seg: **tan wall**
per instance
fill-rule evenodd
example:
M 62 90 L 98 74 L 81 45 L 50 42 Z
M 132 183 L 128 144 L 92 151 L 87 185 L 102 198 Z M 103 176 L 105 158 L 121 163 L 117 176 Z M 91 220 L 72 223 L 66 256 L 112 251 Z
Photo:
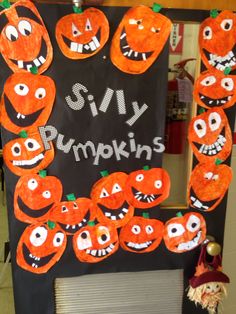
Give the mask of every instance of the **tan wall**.
M 225 234 L 224 241 L 223 264 L 224 272 L 229 275 L 231 282 L 228 288 L 228 296 L 224 303 L 223 314 L 231 314 L 236 313 L 236 297 L 235 299 L 236 293 L 236 254 L 236 193 L 235 195 L 236 187 L 236 147 L 234 147 L 232 155 L 231 165 L 233 169 L 234 175 L 233 181 L 231 184 L 228 195 L 228 200 L 226 217 Z
M 195 0 L 160 0 L 156 2 L 167 8 L 177 8 L 198 9 L 217 9 L 221 10 L 223 9 L 236 10 L 236 1 L 234 0 L 214 0 L 212 3 L 212 0 L 197 1 Z M 137 0 L 104 0 L 104 5 L 125 6 L 133 6 L 142 4 L 150 6 L 152 6 L 154 1 L 152 0 L 141 0 L 143 1 Z

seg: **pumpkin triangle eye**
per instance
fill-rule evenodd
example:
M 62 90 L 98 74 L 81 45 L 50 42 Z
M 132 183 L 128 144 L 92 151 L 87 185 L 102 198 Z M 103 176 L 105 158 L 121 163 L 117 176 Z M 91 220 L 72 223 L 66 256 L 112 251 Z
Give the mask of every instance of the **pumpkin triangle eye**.
M 122 191 L 122 189 L 118 183 L 114 184 L 114 185 L 112 189 L 112 194 Z
M 103 188 L 100 195 L 100 198 L 108 197 L 109 195 L 109 193 L 105 190 L 107 189 Z
M 62 213 L 67 212 L 68 212 L 68 211 L 67 207 L 63 205 L 61 209 Z
M 81 35 L 82 34 L 75 25 L 76 24 L 72 23 L 72 35 L 75 37 L 77 37 Z
M 85 27 L 85 31 L 92 31 L 92 29 L 91 24 L 89 19 L 87 19 Z

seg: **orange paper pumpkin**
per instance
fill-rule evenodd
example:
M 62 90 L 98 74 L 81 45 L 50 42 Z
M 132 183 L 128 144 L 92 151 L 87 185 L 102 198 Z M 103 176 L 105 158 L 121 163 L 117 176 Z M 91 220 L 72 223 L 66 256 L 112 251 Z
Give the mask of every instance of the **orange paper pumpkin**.
M 48 220 L 50 211 L 53 206 L 55 202 L 60 202 L 62 195 L 62 185 L 59 179 L 53 176 L 45 176 L 43 171 L 39 174 L 31 174 L 23 176 L 20 178 L 16 185 L 14 196 L 14 211 L 16 218 L 23 222 L 30 223 L 40 222 Z
M 54 82 L 50 77 L 41 75 L 36 75 L 29 73 L 15 73 L 8 78 L 4 86 L 1 109 L 1 117 L 2 125 L 8 130 L 14 133 L 18 134 L 22 129 L 27 130 L 32 127 L 37 126 L 45 125 L 50 115 L 56 94 L 56 90 Z
M 160 220 L 154 219 L 149 219 L 148 214 L 141 217 L 135 216 L 122 228 L 119 237 L 120 245 L 124 250 L 136 253 L 147 253 L 152 251 L 156 249 L 160 245 L 163 235 L 164 228 L 164 224 Z
M 97 217 L 99 221 L 104 222 L 112 222 L 116 227 L 120 227 L 125 225 L 132 217 L 134 213 L 134 207 L 128 204 L 125 197 L 125 188 L 128 175 L 122 172 L 116 172 L 109 175 L 106 171 L 101 173 L 104 177 L 97 181 L 93 186 L 91 190 L 91 198 L 93 202 L 97 205 Z
M 16 260 L 18 265 L 22 268 L 28 271 L 39 274 L 46 273 L 50 268 L 54 266 L 56 262 L 60 259 L 66 248 L 67 240 L 65 232 L 57 225 L 51 222 L 47 223 L 39 223 L 28 226 L 23 233 L 19 241 L 17 249 L 17 255 Z
M 217 70 L 224 71 L 226 67 L 236 68 L 236 27 L 236 15 L 232 12 L 226 10 L 217 15 L 217 12 L 213 11 L 210 17 L 204 20 L 200 26 L 199 37 L 199 44 L 201 57 L 203 62 L 207 68 L 216 68 Z
M 139 74 L 145 72 L 153 63 L 159 55 L 168 39 L 171 29 L 171 22 L 168 18 L 157 12 L 156 12 L 148 7 L 140 5 L 141 6 L 134 7 L 128 10 L 124 16 L 117 29 L 112 40 L 110 55 L 114 65 L 122 71 L 131 74 Z
M 213 69 L 204 72 L 200 74 L 200 75 L 196 81 L 194 86 L 193 95 L 196 102 L 201 106 L 207 108 L 216 107 L 220 107 L 224 109 L 230 107 L 234 105 L 236 101 L 236 88 L 235 90 L 236 83 L 236 79 L 234 75 L 226 75 L 219 71 Z
M 173 252 L 177 253 L 181 253 L 189 251 L 195 248 L 199 245 L 205 240 L 206 234 L 206 224 L 204 219 L 202 215 L 198 213 L 194 212 L 190 212 L 182 216 L 183 215 L 176 217 L 172 218 L 166 222 L 164 230 L 164 234 L 163 238 L 167 249 Z
M 96 211 L 95 206 L 92 201 L 88 198 L 75 198 L 71 193 L 70 198 L 68 195 L 68 201 L 61 202 L 55 205 L 50 214 L 50 220 L 58 222 L 62 229 L 69 235 L 73 234 L 86 225 L 87 225 L 88 221 L 95 219 L 95 215 Z
M 93 222 L 89 222 L 89 224 L 81 229 L 82 230 L 77 231 L 73 237 L 73 248 L 76 256 L 81 262 L 94 263 L 100 262 L 116 252 L 118 250 L 119 244 L 117 230 L 113 224 L 109 222 L 104 224 L 100 223 L 95 225 Z
M 230 155 L 232 147 L 232 137 L 231 130 L 229 125 L 228 120 L 222 108 L 213 107 L 207 111 L 193 118 L 190 123 L 189 126 L 188 138 L 192 148 L 194 154 L 198 160 L 202 163 L 211 161 L 214 162 L 216 158 L 217 158 L 223 161 Z
M 84 59 L 92 56 L 100 51 L 103 47 L 107 41 L 109 36 L 109 25 L 108 21 L 106 17 L 102 11 L 92 7 L 87 9 L 80 13 L 75 13 L 67 15 L 63 17 L 57 22 L 56 29 L 56 39 L 59 46 L 63 54 L 67 57 L 71 59 Z
M 40 134 L 36 131 L 28 134 L 23 131 L 19 133 L 21 137 L 14 139 L 10 141 L 4 146 L 3 151 L 3 155 L 4 161 L 10 171 L 19 176 L 40 172 L 38 171 L 44 169 L 52 162 L 54 158 L 54 149 L 52 143 L 49 145 L 51 146 L 49 150 L 45 150 Z
M 48 33 L 40 15 L 38 11 L 32 2 L 27 0 L 20 0 L 8 7 L 0 13 L 0 51 L 6 62 L 13 72 L 29 71 L 34 66 L 38 67 L 39 73 L 43 73 L 49 66 L 52 60 L 53 54 L 52 47 Z
M 127 181 L 126 188 L 126 196 L 128 203 L 137 208 L 144 209 L 153 207 L 158 205 L 162 202 L 169 196 L 170 186 L 170 179 L 168 173 L 164 169 L 160 168 L 154 168 L 148 169 L 150 168 L 145 166 L 143 170 L 138 170 L 130 173 Z
M 217 207 L 222 200 L 225 194 L 228 189 L 229 185 L 232 180 L 232 169 L 228 166 L 224 164 L 204 163 L 199 163 L 194 169 L 191 175 L 188 190 L 188 195 L 189 205 L 194 208 L 204 211 L 211 211 Z

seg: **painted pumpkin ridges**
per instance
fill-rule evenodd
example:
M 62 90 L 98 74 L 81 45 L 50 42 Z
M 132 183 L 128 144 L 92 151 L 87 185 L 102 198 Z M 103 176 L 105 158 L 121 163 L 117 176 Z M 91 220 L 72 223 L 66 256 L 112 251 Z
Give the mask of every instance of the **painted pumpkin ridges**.
M 236 69 L 236 42 L 235 38 L 236 32 L 236 16 L 232 11 L 226 10 L 221 12 L 221 13 L 214 17 L 209 17 L 202 22 L 200 26 L 199 35 L 199 43 L 200 53 L 202 60 L 204 64 L 207 68 L 215 68 L 220 71 L 224 71 L 226 67 L 232 67 L 232 69 Z
M 214 107 L 203 113 L 195 117 L 190 121 L 188 133 L 188 139 L 191 146 L 194 154 L 198 160 L 202 163 L 207 162 L 212 162 L 214 163 L 217 158 L 223 161 L 228 158 L 231 152 L 232 148 L 232 135 L 229 123 L 227 117 L 224 112 L 222 108 L 218 107 Z
M 53 207 L 51 211 L 49 216 L 50 220 L 57 222 L 60 226 L 66 233 L 68 235 L 72 235 L 82 228 L 87 225 L 90 220 L 95 220 L 96 216 L 96 212 L 97 210 L 95 204 L 89 198 L 81 197 L 76 199 L 59 202 Z
M 115 172 L 114 173 L 105 175 L 104 177 L 100 179 L 92 186 L 90 196 L 92 200 L 97 206 L 97 219 L 101 222 L 110 222 L 116 226 L 116 227 L 120 227 L 126 224 L 132 217 L 134 213 L 134 207 L 127 202 L 125 190 L 126 188 L 126 183 L 128 176 L 125 172 Z
M 230 107 L 234 105 L 236 101 L 236 92 L 235 94 L 236 79 L 235 75 L 227 75 L 222 72 L 213 69 L 206 71 L 202 72 L 196 81 L 194 85 L 193 95 L 196 102 L 201 106 L 206 108 L 219 107 L 225 109 Z
M 124 72 L 132 74 L 140 74 L 146 71 L 154 62 L 161 52 L 169 36 L 171 29 L 171 21 L 163 15 L 155 12 L 148 7 L 140 5 L 129 9 L 123 17 L 113 37 L 111 47 L 110 54 L 112 63 L 119 69 Z
M 224 164 L 205 163 L 201 164 L 200 162 L 194 169 L 191 175 L 188 187 L 188 201 L 190 206 L 196 209 L 203 211 L 211 211 L 215 209 L 219 205 L 228 189 L 233 176 L 232 169 L 228 166 Z
M 0 35 L 0 48 L 2 55 L 6 62 L 13 72 L 18 72 L 29 71 L 31 67 L 36 65 L 39 69 L 39 73 L 43 73 L 48 68 L 52 61 L 53 51 L 49 36 L 41 17 L 37 9 L 31 1 L 21 0 L 13 4 L 8 8 L 0 12 L 0 19 L 6 20 L 6 24 L 3 28 Z
M 153 251 L 159 246 L 161 242 L 163 237 L 164 225 L 160 220 L 154 219 L 150 219 L 148 215 L 142 217 L 134 216 L 125 226 L 121 228 L 119 239 L 120 245 L 124 250 L 139 254 L 146 253 Z
M 73 238 L 73 249 L 76 256 L 81 262 L 94 263 L 100 262 L 113 254 L 117 251 L 119 247 L 119 243 L 117 230 L 113 223 L 109 222 L 96 224 L 91 221 L 87 226 L 76 232 Z
M 106 43 L 109 37 L 109 24 L 107 19 L 105 15 L 101 10 L 92 7 L 86 9 L 80 13 L 72 13 L 67 15 L 63 17 L 57 22 L 56 27 L 55 34 L 57 42 L 62 53 L 67 57 L 71 59 L 84 59 L 92 56 L 99 52 L 103 47 Z
M 2 123 L 3 127 L 17 135 L 21 130 L 29 130 L 33 127 L 44 125 L 47 121 L 51 113 L 56 94 L 56 89 L 54 81 L 49 76 L 37 75 L 23 72 L 21 73 L 15 73 L 9 77 L 5 83 L 2 98 L 1 112 L 2 118 Z
M 54 157 L 54 149 L 52 143 L 50 143 L 50 150 L 45 150 L 41 137 L 38 131 L 32 129 L 30 133 L 20 131 L 21 136 L 8 142 L 3 149 L 3 158 L 6 165 L 10 171 L 19 176 L 25 175 L 31 173 L 36 173 L 40 170 L 45 169 L 53 161 Z M 23 132 L 25 134 L 23 137 Z
M 21 177 L 18 181 L 15 188 L 14 197 L 14 213 L 17 219 L 24 222 L 29 223 L 43 222 L 49 219 L 50 212 L 53 207 L 55 203 L 60 202 L 62 195 L 62 185 L 60 180 L 56 176 L 51 176 L 41 177 L 40 174 L 29 174 Z
M 193 212 L 189 212 L 183 216 L 180 214 L 176 217 L 172 218 L 165 223 L 163 238 L 167 249 L 173 252 L 178 253 L 182 253 L 187 252 L 194 249 L 204 241 L 206 236 L 206 223 L 204 217 L 199 213 Z
M 45 273 L 51 268 L 59 261 L 65 250 L 67 242 L 67 238 L 65 233 L 58 225 L 50 223 L 49 224 L 43 223 L 38 223 L 30 225 L 25 229 L 20 238 L 17 248 L 16 257 L 16 261 L 19 266 L 24 269 L 31 272 L 39 274 Z
M 127 180 L 125 192 L 126 198 L 129 204 L 130 204 L 136 208 L 143 209 L 155 207 L 168 198 L 170 189 L 170 178 L 166 170 L 162 168 L 150 168 L 146 169 L 141 169 L 130 173 Z

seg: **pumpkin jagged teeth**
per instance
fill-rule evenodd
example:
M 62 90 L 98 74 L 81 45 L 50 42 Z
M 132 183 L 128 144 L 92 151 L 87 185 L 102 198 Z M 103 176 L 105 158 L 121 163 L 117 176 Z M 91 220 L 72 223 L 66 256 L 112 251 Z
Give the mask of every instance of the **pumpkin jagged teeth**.
M 40 160 L 44 158 L 44 156 L 42 153 L 36 156 L 32 159 L 28 160 L 13 160 L 12 162 L 14 166 L 21 166 L 28 165 L 32 165 L 36 163 Z
M 17 63 L 19 68 L 24 68 L 24 64 L 22 60 L 19 60 Z
M 95 35 L 93 38 L 92 36 L 92 39 L 96 47 L 99 48 L 100 47 L 100 43 Z
M 197 234 L 193 240 L 187 242 L 181 243 L 178 245 L 177 249 L 180 250 L 190 250 L 194 248 L 198 245 L 199 240 L 201 236 L 202 231 L 200 230 Z
M 38 265 L 34 263 L 32 263 L 32 267 L 34 268 L 38 268 Z

